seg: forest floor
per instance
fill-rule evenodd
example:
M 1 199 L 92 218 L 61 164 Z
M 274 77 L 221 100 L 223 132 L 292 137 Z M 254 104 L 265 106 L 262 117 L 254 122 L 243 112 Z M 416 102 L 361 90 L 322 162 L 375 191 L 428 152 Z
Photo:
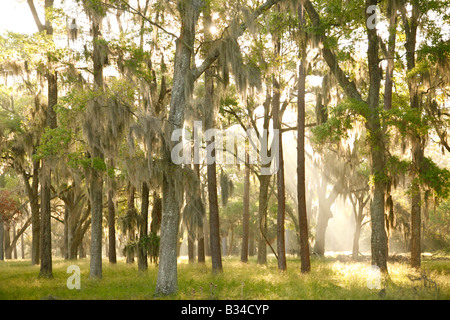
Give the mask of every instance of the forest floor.
M 381 288 L 377 288 L 370 280 L 370 259 L 356 262 L 344 256 L 320 258 L 312 258 L 312 272 L 303 275 L 300 271 L 300 260 L 296 257 L 288 257 L 288 270 L 283 273 L 278 272 L 276 259 L 270 256 L 267 265 L 258 265 L 254 257 L 247 263 L 241 263 L 238 257 L 225 257 L 223 261 L 224 273 L 214 276 L 211 272 L 211 262 L 207 259 L 206 264 L 188 264 L 185 258 L 180 259 L 178 267 L 178 280 L 179 290 L 177 294 L 163 299 L 196 300 L 200 299 L 265 300 L 296 300 L 300 299 L 319 300 L 349 299 L 356 300 L 398 299 L 417 300 L 450 300 L 450 256 L 428 256 L 423 259 L 421 272 L 412 270 L 405 260 L 398 257 L 390 260 L 388 267 L 390 280 L 381 282 Z M 131 299 L 157 299 L 154 295 L 158 267 L 151 265 L 146 273 L 137 272 L 137 263 L 129 265 L 122 261 L 113 266 L 105 259 L 103 263 L 103 280 L 89 280 L 89 260 L 66 261 L 62 259 L 53 259 L 53 279 L 38 279 L 39 266 L 31 266 L 29 260 L 14 260 L 0 261 L 0 300 L 57 299 L 73 299 L 77 300 L 106 299 L 122 300 Z M 71 274 L 66 271 L 71 264 L 79 266 L 81 273 L 81 289 L 68 290 L 67 281 Z

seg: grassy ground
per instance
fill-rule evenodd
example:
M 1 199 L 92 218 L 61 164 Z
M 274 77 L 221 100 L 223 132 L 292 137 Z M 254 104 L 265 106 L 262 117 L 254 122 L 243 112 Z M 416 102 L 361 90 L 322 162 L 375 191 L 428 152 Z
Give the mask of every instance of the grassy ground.
M 383 290 L 372 290 L 367 287 L 368 272 L 370 268 L 369 262 L 343 262 L 333 258 L 313 259 L 311 274 L 301 274 L 299 260 L 293 257 L 288 259 L 288 271 L 282 274 L 278 273 L 276 261 L 273 257 L 266 266 L 259 266 L 254 259 L 244 265 L 235 257 L 224 259 L 224 273 L 216 276 L 212 276 L 209 259 L 205 265 L 187 264 L 185 260 L 178 264 L 178 278 L 179 290 L 178 294 L 163 299 L 182 299 L 186 300 L 207 299 L 266 299 L 273 300 L 322 299 L 441 299 L 450 300 L 450 259 L 424 259 L 422 274 L 414 271 L 404 263 L 389 263 L 390 280 L 382 283 Z M 110 265 L 105 259 L 103 265 L 103 280 L 89 280 L 89 260 L 80 260 L 71 262 L 55 259 L 53 263 L 54 280 L 42 279 L 37 278 L 39 266 L 31 266 L 29 261 L 0 261 L 0 299 L 43 299 L 50 296 L 61 299 L 155 299 L 154 292 L 158 268 L 151 264 L 147 273 L 141 274 L 137 271 L 137 265 L 128 265 L 122 261 L 115 265 Z M 69 290 L 66 285 L 67 278 L 72 274 L 66 273 L 67 267 L 72 264 L 79 265 L 81 272 L 81 290 Z

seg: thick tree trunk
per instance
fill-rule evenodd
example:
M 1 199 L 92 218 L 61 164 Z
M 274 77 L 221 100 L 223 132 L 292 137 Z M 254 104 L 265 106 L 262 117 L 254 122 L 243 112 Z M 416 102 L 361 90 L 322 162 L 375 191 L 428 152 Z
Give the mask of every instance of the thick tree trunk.
M 306 199 L 305 158 L 305 96 L 306 74 L 306 42 L 305 35 L 303 35 L 300 58 L 301 58 L 301 62 L 299 68 L 298 91 L 297 100 L 298 113 L 297 124 L 297 188 L 298 212 L 299 218 L 300 244 L 301 272 L 309 272 L 311 268 L 310 264 L 309 241 L 309 236 L 307 216 Z M 302 33 L 304 33 L 305 22 L 304 9 L 303 4 L 299 10 L 299 17 L 302 27 Z
M 141 198 L 141 218 L 139 223 L 140 237 L 138 248 L 138 271 L 145 271 L 148 269 L 147 246 L 143 244 L 145 240 L 148 236 L 148 227 L 149 193 L 149 189 L 147 183 L 143 181 L 142 185 Z
M 368 42 L 368 51 L 367 49 L 370 82 L 368 100 L 369 113 L 366 126 L 370 133 L 370 142 L 371 174 L 374 175 L 373 194 L 373 201 L 371 211 L 372 235 L 371 241 L 372 257 L 372 264 L 378 266 L 383 273 L 387 273 L 387 258 L 388 254 L 387 245 L 387 239 L 385 227 L 385 200 L 384 196 L 385 192 L 385 184 L 383 181 L 383 177 L 385 169 L 385 153 L 384 138 L 380 121 L 380 117 L 378 109 L 379 105 L 380 85 L 381 79 L 379 65 L 378 49 L 379 47 L 378 42 L 377 29 L 367 26 Z M 377 0 L 366 0 L 366 13 L 368 6 L 377 6 Z M 366 17 L 369 18 L 369 12 Z
M 163 210 L 161 226 L 159 267 L 155 292 L 164 295 L 174 294 L 177 290 L 177 249 L 180 209 L 179 196 L 177 193 L 177 173 L 179 169 L 172 161 L 171 156 L 171 152 L 173 144 L 170 140 L 173 130 L 183 128 L 184 122 L 184 114 L 188 101 L 185 99 L 189 97 L 193 84 L 191 69 L 191 57 L 195 34 L 195 29 L 202 1 L 194 0 L 183 2 L 183 6 L 179 7 L 182 18 L 180 37 L 177 41 L 174 65 L 174 72 L 170 106 L 169 118 L 165 125 L 164 132 L 167 138 L 167 142 L 163 147 L 163 155 L 169 167 L 163 174 Z
M 103 180 L 102 173 L 96 168 L 91 168 L 89 183 L 90 188 L 89 192 L 91 207 L 91 238 L 90 261 L 90 273 L 89 277 L 98 279 L 102 278 L 102 238 L 103 185 Z M 103 92 L 103 58 L 101 39 L 101 17 L 99 21 L 93 21 L 92 25 L 93 41 L 93 58 L 94 80 L 94 87 L 98 94 Z M 95 159 L 103 161 L 104 155 L 101 149 L 100 137 L 96 135 L 93 142 L 91 156 Z M 95 97 L 93 103 L 93 114 L 100 114 L 101 110 L 101 105 L 100 101 L 101 97 Z M 95 123 L 90 123 L 92 127 L 100 124 Z
M 177 256 L 178 234 L 180 208 L 175 190 L 175 181 L 170 181 L 169 178 L 166 174 L 163 179 L 162 194 L 163 192 L 163 211 L 161 225 L 161 230 L 159 259 L 157 283 L 156 293 L 167 295 L 175 293 L 178 289 L 177 282 Z
M 322 257 L 324 256 L 325 250 L 325 245 L 326 231 L 328 224 L 329 219 L 333 217 L 329 209 L 325 208 L 324 207 L 319 205 L 319 210 L 317 223 L 316 228 L 316 232 L 314 248 L 313 249 L 314 253 Z
M 248 262 L 249 246 L 249 221 L 250 215 L 249 211 L 250 207 L 250 178 L 249 155 L 247 152 L 246 155 L 245 174 L 244 183 L 243 206 L 243 221 L 242 225 L 243 229 L 243 233 L 241 253 L 241 262 Z
M 50 184 L 50 180 L 51 172 L 45 172 L 46 164 L 44 160 L 43 167 L 44 176 L 41 180 L 41 250 L 40 248 L 41 256 L 41 261 L 39 277 L 49 278 L 53 278 L 52 271 L 51 238 L 51 212 L 50 203 L 51 195 Z
M 44 159 L 42 163 L 41 194 L 41 260 L 40 277 L 53 278 L 52 271 L 51 235 L 51 181 L 52 171 L 50 167 L 51 165 L 49 160 Z M 49 62 L 49 70 L 47 75 L 48 81 L 48 95 L 47 118 L 47 127 L 54 130 L 57 126 L 56 113 L 54 109 L 58 100 L 58 95 L 57 76 L 55 71 L 51 72 L 51 62 Z M 54 33 L 47 31 L 47 35 Z
M 316 235 L 315 239 L 314 252 L 320 256 L 324 256 L 325 250 L 326 229 L 327 229 L 329 219 L 333 218 L 332 217 L 331 207 L 338 195 L 336 185 L 333 189 L 331 193 L 327 196 L 327 182 L 323 178 L 319 187 L 319 208 L 317 224 L 316 229 Z

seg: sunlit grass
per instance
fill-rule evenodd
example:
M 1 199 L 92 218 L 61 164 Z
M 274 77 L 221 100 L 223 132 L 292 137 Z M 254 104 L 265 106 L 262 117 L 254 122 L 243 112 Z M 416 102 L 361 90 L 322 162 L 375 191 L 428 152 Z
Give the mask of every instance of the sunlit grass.
M 39 267 L 30 265 L 30 261 L 0 261 L 0 299 L 44 299 L 50 296 L 60 299 L 151 299 L 157 298 L 194 300 L 199 299 L 257 299 L 282 300 L 316 299 L 450 299 L 450 260 L 424 260 L 422 275 L 403 263 L 389 263 L 389 280 L 382 283 L 382 291 L 369 289 L 367 285 L 368 271 L 371 265 L 367 262 L 343 262 L 329 258 L 312 260 L 312 272 L 303 275 L 300 271 L 300 261 L 295 257 L 288 258 L 288 271 L 281 273 L 277 270 L 276 259 L 270 258 L 267 265 L 258 265 L 254 257 L 247 263 L 241 263 L 237 257 L 227 258 L 223 261 L 224 273 L 216 275 L 211 274 L 211 264 L 208 258 L 205 264 L 188 264 L 185 259 L 180 259 L 178 267 L 178 279 L 179 289 L 176 295 L 168 297 L 154 297 L 157 272 L 156 266 L 150 264 L 148 271 L 144 273 L 138 272 L 136 264 L 130 265 L 120 260 L 117 265 L 111 265 L 104 259 L 102 280 L 89 280 L 89 260 L 67 261 L 55 259 L 53 265 L 54 279 L 38 279 Z M 67 278 L 71 275 L 66 273 L 67 267 L 72 264 L 79 265 L 81 272 L 81 290 L 69 290 L 66 285 Z M 429 281 L 423 281 L 423 274 Z

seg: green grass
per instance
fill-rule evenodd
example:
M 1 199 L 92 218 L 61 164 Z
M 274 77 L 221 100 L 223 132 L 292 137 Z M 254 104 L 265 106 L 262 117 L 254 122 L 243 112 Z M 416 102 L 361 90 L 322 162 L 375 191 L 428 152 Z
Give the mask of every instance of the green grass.
M 0 261 L 0 299 L 42 299 L 51 296 L 60 299 L 164 299 L 182 299 L 186 300 L 207 299 L 253 299 L 286 300 L 309 299 L 421 299 L 450 299 L 450 259 L 423 260 L 423 271 L 431 282 L 426 282 L 422 280 L 412 281 L 413 277 L 417 278 L 421 275 L 402 263 L 389 263 L 390 280 L 383 283 L 385 294 L 381 296 L 378 290 L 370 290 L 367 286 L 367 272 L 370 267 L 369 262 L 341 262 L 333 258 L 313 259 L 311 273 L 305 274 L 300 273 L 300 261 L 296 258 L 288 258 L 288 270 L 284 273 L 278 273 L 276 260 L 271 258 L 266 266 L 258 265 L 254 259 L 247 263 L 242 263 L 235 257 L 223 259 L 224 273 L 213 276 L 209 260 L 203 265 L 180 262 L 178 266 L 178 278 L 179 290 L 177 294 L 169 297 L 154 297 L 157 269 L 154 265 L 149 265 L 149 271 L 139 274 L 136 264 L 128 266 L 123 260 L 112 266 L 105 259 L 103 265 L 103 280 L 89 280 L 89 260 L 84 259 L 70 262 L 59 259 L 53 260 L 53 271 L 54 279 L 38 279 L 39 266 L 31 266 L 29 260 L 21 261 Z M 81 290 L 69 290 L 66 285 L 67 278 L 71 275 L 66 273 L 67 267 L 72 264 L 79 265 L 81 272 Z

